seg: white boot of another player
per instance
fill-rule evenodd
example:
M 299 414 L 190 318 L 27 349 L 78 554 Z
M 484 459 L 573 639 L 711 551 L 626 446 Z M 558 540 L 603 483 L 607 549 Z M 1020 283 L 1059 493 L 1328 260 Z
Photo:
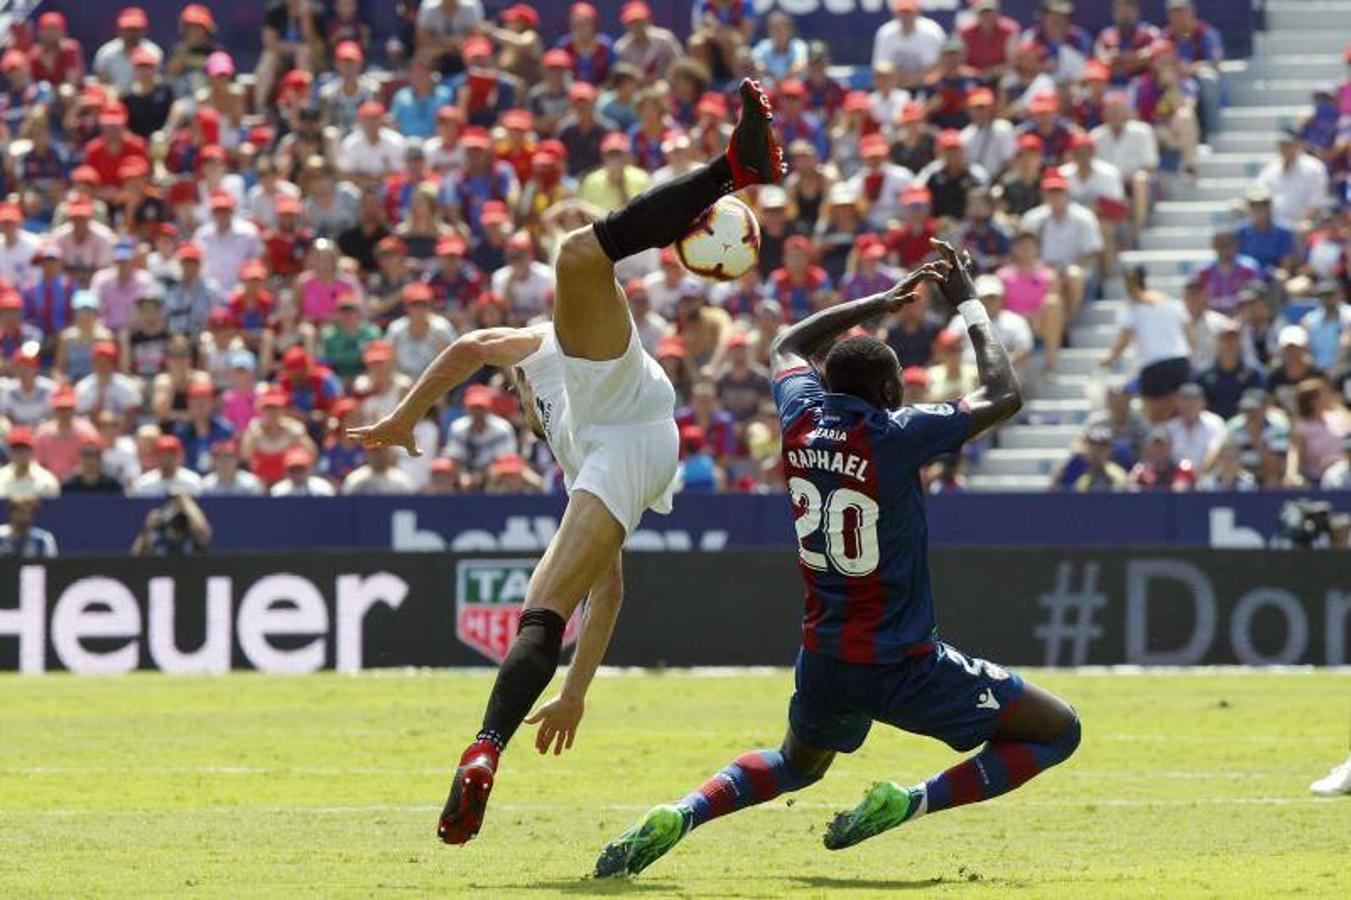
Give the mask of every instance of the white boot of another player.
M 1348 759 L 1332 769 L 1328 775 L 1312 783 L 1309 789 L 1316 795 L 1327 797 L 1332 797 L 1345 794 L 1351 794 L 1351 755 Z

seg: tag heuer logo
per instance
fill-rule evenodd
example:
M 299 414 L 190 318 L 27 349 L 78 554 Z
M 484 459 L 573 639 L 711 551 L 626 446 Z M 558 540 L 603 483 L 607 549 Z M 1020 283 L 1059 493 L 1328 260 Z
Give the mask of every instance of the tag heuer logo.
M 496 663 L 502 662 L 515 636 L 528 584 L 537 559 L 508 559 L 474 560 L 459 560 L 456 569 L 456 636 L 462 642 Z M 579 616 L 575 611 L 564 633 L 563 644 L 566 649 L 576 641 Z

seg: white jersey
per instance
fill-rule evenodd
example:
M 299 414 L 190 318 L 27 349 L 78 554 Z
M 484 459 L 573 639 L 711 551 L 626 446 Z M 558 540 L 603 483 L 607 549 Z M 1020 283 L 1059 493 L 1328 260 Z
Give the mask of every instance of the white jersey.
M 668 513 L 678 480 L 678 435 L 674 420 L 675 391 L 659 364 L 643 350 L 636 327 L 631 329 L 629 345 L 619 358 L 597 361 L 565 356 L 558 344 L 552 322 L 529 327 L 542 338 L 538 350 L 518 363 L 534 395 L 535 411 L 556 459 L 562 467 L 568 491 L 583 490 L 598 497 L 630 534 L 646 509 Z

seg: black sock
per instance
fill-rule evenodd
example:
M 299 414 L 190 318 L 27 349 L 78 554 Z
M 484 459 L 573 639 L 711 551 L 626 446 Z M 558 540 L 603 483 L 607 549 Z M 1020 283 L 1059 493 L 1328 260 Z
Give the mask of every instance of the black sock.
M 664 247 L 676 241 L 699 215 L 721 197 L 732 192 L 733 182 L 731 168 L 725 157 L 719 157 L 714 162 L 690 171 L 641 194 L 622 209 L 612 212 L 592 227 L 607 256 L 615 262 L 647 249 Z
M 559 661 L 565 620 L 549 609 L 533 608 L 522 613 L 516 637 L 500 669 L 486 708 L 479 739 L 492 741 L 501 749 L 505 747 L 535 702 L 553 677 Z

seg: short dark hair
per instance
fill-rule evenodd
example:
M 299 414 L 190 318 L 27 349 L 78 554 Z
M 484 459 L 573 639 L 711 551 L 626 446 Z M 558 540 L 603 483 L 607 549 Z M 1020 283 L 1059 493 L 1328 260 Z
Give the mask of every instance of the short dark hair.
M 878 406 L 884 405 L 883 385 L 894 379 L 898 371 L 898 363 L 894 354 L 884 342 L 869 336 L 852 336 L 839 341 L 828 352 L 825 362 L 825 380 L 830 391 L 854 396 Z

